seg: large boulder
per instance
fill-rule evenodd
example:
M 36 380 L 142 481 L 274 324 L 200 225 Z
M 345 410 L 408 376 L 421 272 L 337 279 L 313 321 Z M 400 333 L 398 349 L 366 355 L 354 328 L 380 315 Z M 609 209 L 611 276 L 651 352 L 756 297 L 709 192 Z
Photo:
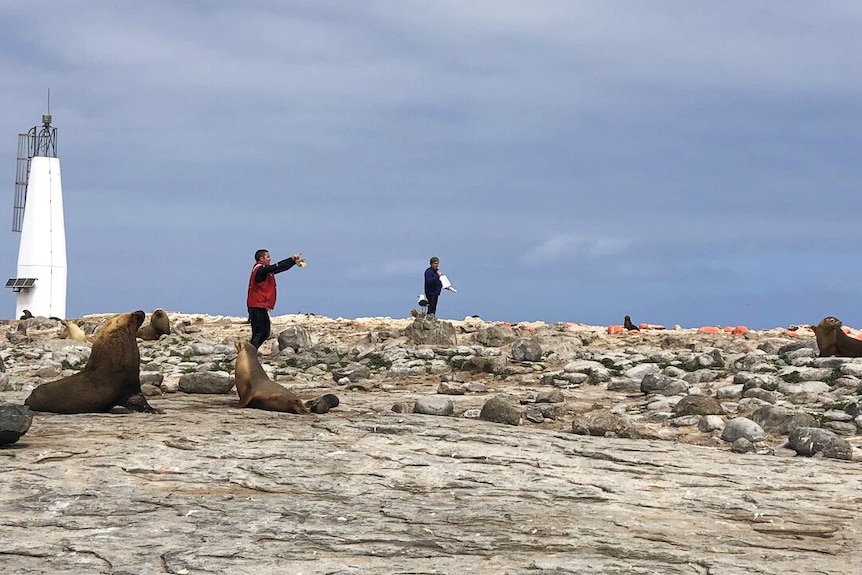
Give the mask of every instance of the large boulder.
M 635 439 L 639 438 L 640 434 L 625 415 L 613 413 L 608 410 L 595 410 L 590 412 L 577 415 L 574 419 L 572 425 L 573 432 L 580 435 L 586 435 L 604 437 L 614 437 Z
M 705 395 L 695 395 L 691 394 L 684 397 L 674 405 L 672 411 L 676 416 L 699 415 L 722 415 L 724 411 L 717 399 L 711 396 Z
M 419 316 L 405 330 L 404 334 L 411 343 L 422 345 L 451 346 L 457 345 L 457 336 L 455 326 L 448 322 Z
M 648 373 L 641 381 L 641 392 L 646 394 L 675 395 L 686 393 L 691 385 L 683 380 L 674 378 L 661 373 Z
M 184 374 L 179 381 L 179 391 L 192 394 L 227 394 L 233 388 L 235 383 L 234 378 L 230 377 L 227 373 L 219 371 L 209 371 Z
M 512 327 L 496 325 L 477 331 L 473 336 L 474 341 L 486 347 L 500 347 L 516 341 L 517 337 Z
M 28 406 L 20 405 L 2 404 L 0 407 L 0 445 L 8 445 L 14 443 L 29 430 L 32 422 L 33 414 L 31 410 Z
M 481 420 L 517 426 L 520 422 L 521 416 L 521 409 L 511 403 L 504 397 L 492 397 L 484 403 L 479 416 Z
M 337 383 L 341 382 L 345 378 L 354 383 L 370 377 L 371 371 L 368 366 L 354 362 L 346 366 L 333 368 L 332 375 L 333 380 Z
M 515 361 L 524 362 L 537 362 L 542 359 L 543 351 L 541 346 L 536 340 L 519 338 L 512 344 L 512 357 Z
M 449 398 L 437 396 L 424 396 L 416 399 L 412 412 L 416 413 L 429 415 L 446 416 L 454 415 L 454 402 Z
M 499 375 L 505 374 L 507 367 L 506 358 L 502 356 L 491 356 L 487 357 L 479 356 L 471 356 L 462 365 L 462 371 L 473 373 L 489 373 Z
M 721 439 L 729 443 L 733 443 L 739 439 L 743 438 L 752 443 L 756 443 L 765 440 L 767 436 L 762 427 L 750 419 L 743 417 L 736 417 L 727 422 L 722 432 Z
M 765 430 L 773 433 L 782 434 L 788 434 L 794 429 L 798 427 L 819 427 L 815 418 L 810 414 L 799 411 L 795 411 L 781 406 L 767 405 L 758 409 L 751 415 L 751 419 Z
M 299 326 L 289 326 L 279 332 L 277 340 L 279 352 L 290 347 L 295 353 L 312 347 L 311 337 L 305 329 Z
M 853 450 L 851 444 L 830 431 L 815 427 L 796 427 L 789 433 L 788 444 L 798 455 L 809 456 L 820 454 L 825 457 L 846 460 L 852 459 Z

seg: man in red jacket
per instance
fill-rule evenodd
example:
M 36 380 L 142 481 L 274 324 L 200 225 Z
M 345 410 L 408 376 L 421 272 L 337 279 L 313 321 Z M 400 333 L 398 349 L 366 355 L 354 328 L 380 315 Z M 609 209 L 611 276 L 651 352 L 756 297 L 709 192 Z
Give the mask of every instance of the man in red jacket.
M 298 253 L 275 264 L 271 264 L 271 256 L 268 250 L 260 249 L 255 252 L 255 264 L 250 275 L 248 287 L 247 305 L 252 332 L 251 343 L 258 349 L 270 335 L 271 325 L 269 313 L 275 307 L 276 299 L 276 285 L 275 274 L 285 271 L 302 261 L 302 254 Z

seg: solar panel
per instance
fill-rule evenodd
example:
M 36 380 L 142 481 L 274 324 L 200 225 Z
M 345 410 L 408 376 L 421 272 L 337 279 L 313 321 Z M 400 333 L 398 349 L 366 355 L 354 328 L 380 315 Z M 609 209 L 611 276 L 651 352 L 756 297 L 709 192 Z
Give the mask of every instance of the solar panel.
M 25 289 L 32 288 L 36 282 L 37 278 L 11 278 L 7 280 L 5 287 L 10 288 L 16 291 L 20 291 L 21 289 Z

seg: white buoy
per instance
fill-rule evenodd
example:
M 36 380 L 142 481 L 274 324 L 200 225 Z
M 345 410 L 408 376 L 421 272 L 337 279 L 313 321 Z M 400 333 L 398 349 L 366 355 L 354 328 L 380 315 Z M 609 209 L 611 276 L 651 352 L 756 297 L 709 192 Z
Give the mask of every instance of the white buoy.
M 21 317 L 25 309 L 35 316 L 66 318 L 67 266 L 63 202 L 60 163 L 56 155 L 56 129 L 50 126 L 51 115 L 43 115 L 43 126 L 34 128 L 27 134 L 21 134 L 19 138 L 19 173 L 24 159 L 27 170 L 26 185 L 22 193 L 16 194 L 16 212 L 12 230 L 21 232 L 17 266 L 17 277 L 9 279 L 6 286 L 17 293 L 16 318 Z M 22 149 L 26 146 L 27 158 L 22 158 Z M 23 184 L 20 172 L 17 185 Z

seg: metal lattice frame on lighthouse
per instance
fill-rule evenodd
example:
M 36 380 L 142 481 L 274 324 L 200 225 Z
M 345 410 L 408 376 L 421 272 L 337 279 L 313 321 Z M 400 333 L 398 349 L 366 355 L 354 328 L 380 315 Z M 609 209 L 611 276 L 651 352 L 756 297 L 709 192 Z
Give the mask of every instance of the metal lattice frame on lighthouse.
M 17 294 L 16 317 L 21 317 L 27 309 L 33 316 L 57 317 L 65 319 L 66 303 L 67 268 L 63 204 L 60 165 L 57 155 L 57 137 L 56 128 L 51 127 L 51 114 L 42 115 L 43 125 L 34 127 L 26 134 L 20 134 L 13 214 L 13 231 L 21 233 L 17 266 L 17 277 L 8 280 L 5 286 Z

